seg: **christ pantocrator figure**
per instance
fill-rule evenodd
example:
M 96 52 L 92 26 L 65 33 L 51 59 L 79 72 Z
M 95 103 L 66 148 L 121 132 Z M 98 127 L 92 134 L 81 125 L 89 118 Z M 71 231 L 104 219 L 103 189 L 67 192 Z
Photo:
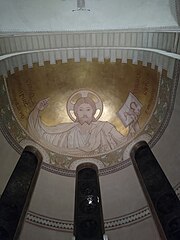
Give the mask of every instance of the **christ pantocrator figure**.
M 38 103 L 30 114 L 28 121 L 28 130 L 31 135 L 37 140 L 44 145 L 48 146 L 48 148 L 58 153 L 66 153 L 76 155 L 83 154 L 87 154 L 87 155 L 103 153 L 114 149 L 124 142 L 128 140 L 130 135 L 132 134 L 131 129 L 135 129 L 130 127 L 129 133 L 127 137 L 118 132 L 114 125 L 106 121 L 98 121 L 103 111 L 103 105 L 101 99 L 96 94 L 91 91 L 85 90 L 80 90 L 71 96 L 67 103 L 67 111 L 69 116 L 73 122 L 71 123 L 62 123 L 55 126 L 50 127 L 45 125 L 41 120 L 39 115 L 48 105 L 49 99 L 44 99 L 38 102 Z M 132 126 L 138 125 L 137 118 L 138 120 L 138 116 L 133 114 L 134 121 L 132 122 Z M 72 100 L 73 99 L 78 96 L 74 104 Z

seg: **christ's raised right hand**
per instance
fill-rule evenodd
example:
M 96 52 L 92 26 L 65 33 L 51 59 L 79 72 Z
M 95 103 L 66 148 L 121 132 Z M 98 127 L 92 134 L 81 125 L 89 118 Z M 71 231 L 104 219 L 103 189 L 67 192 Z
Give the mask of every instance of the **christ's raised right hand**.
M 43 110 L 47 107 L 49 102 L 49 98 L 45 98 L 47 99 L 40 100 L 36 106 L 37 109 L 38 107 L 38 110 L 42 111 Z

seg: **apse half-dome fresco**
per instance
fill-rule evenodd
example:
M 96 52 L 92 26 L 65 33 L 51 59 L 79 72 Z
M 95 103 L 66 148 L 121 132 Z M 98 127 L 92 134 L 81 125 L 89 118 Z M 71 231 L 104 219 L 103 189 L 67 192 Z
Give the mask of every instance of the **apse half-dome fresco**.
M 17 143 L 22 147 L 28 144 L 38 147 L 43 154 L 45 163 L 62 169 L 73 170 L 80 162 L 89 161 L 96 163 L 101 169 L 115 166 L 130 157 L 127 153 L 128 147 L 137 140 L 142 140 L 151 141 L 157 132 L 167 112 L 170 95 L 171 82 L 164 70 L 160 75 L 157 68 L 152 69 L 151 64 L 144 66 L 141 61 L 134 65 L 130 59 L 126 64 L 119 60 L 113 63 L 107 60 L 101 64 L 95 60 L 88 62 L 84 60 L 77 62 L 70 60 L 66 63 L 59 61 L 54 64 L 47 62 L 42 66 L 35 64 L 29 69 L 26 64 L 22 70 L 15 69 L 15 72 L 10 74 L 1 81 L 2 86 L 1 95 L 1 114 L 4 118 L 4 123 L 11 137 Z

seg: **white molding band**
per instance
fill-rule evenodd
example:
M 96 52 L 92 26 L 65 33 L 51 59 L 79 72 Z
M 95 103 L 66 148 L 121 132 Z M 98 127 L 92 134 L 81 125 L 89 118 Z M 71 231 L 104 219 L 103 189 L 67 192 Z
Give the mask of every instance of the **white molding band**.
M 50 61 L 50 64 L 55 64 L 57 60 L 61 60 L 64 64 L 70 59 L 74 59 L 75 62 L 79 62 L 81 58 L 85 59 L 88 61 L 92 61 L 93 58 L 97 58 L 99 62 L 104 62 L 105 59 L 110 59 L 111 62 L 115 62 L 117 58 L 118 59 L 122 59 L 122 63 L 126 63 L 128 59 L 132 59 L 133 63 L 137 65 L 137 61 L 142 61 L 145 67 L 147 63 L 151 63 L 151 67 L 154 68 L 157 66 L 160 73 L 164 68 L 168 73 L 168 77 L 172 78 L 173 74 L 175 59 L 180 60 L 180 55 L 178 54 L 167 52 L 162 50 L 142 48 L 122 48 L 118 47 L 104 48 L 103 47 L 99 48 L 86 48 L 72 48 L 54 49 L 38 50 L 22 52 L 7 54 L 0 57 L 1 64 L 0 65 L 0 75 L 7 76 L 7 72 L 9 71 L 14 74 L 14 69 L 16 66 L 19 70 L 23 70 L 23 66 L 27 64 L 29 68 L 32 68 L 33 63 L 39 63 L 40 66 L 44 65 L 44 61 Z
M 102 31 L 92 32 L 94 31 L 86 32 L 58 32 L 56 33 L 52 32 L 51 34 L 47 33 L 35 33 L 27 34 L 25 33 L 21 35 L 14 34 L 8 35 L 0 35 L 0 55 L 17 52 L 48 49 L 67 48 L 95 47 L 133 47 L 159 49 L 167 51 L 174 52 L 176 48 L 175 49 L 176 38 L 176 34 L 179 30 L 172 32 L 158 32 L 154 31 L 144 32 L 137 32 L 133 29 L 132 32 L 124 31 Z

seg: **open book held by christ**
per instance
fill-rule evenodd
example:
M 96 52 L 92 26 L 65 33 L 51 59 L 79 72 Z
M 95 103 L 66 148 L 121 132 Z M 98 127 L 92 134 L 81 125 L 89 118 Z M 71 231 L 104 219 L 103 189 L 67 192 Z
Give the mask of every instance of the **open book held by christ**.
M 141 103 L 134 95 L 130 92 L 124 104 L 117 113 L 118 116 L 122 122 L 124 126 L 124 127 L 128 127 L 134 120 L 134 115 L 139 116 L 140 114 L 141 109 L 143 105 Z

